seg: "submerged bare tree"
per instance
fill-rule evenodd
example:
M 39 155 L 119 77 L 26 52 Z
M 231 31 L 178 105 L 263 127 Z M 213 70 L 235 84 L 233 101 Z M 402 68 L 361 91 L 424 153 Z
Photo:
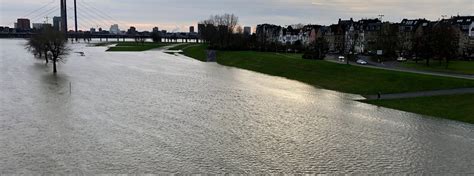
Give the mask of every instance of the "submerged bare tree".
M 43 54 L 47 63 L 50 61 L 53 63 L 53 72 L 57 74 L 57 62 L 62 61 L 68 54 L 69 50 L 67 46 L 67 39 L 64 33 L 48 28 L 46 28 L 38 34 L 30 38 L 27 44 L 27 48 L 34 54 L 36 55 L 40 54 L 40 58 Z
M 28 41 L 26 45 L 26 48 L 39 59 L 43 59 L 43 55 L 46 63 L 46 64 L 49 63 L 48 54 L 45 45 L 43 44 L 44 42 L 44 37 L 41 35 L 34 35 Z

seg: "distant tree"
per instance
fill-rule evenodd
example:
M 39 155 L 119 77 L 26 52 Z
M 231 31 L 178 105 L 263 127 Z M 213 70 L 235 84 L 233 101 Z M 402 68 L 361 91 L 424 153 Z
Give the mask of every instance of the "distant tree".
M 351 60 L 355 60 L 356 56 L 356 53 L 355 48 L 357 44 L 358 42 L 359 44 L 359 33 L 356 31 L 349 33 L 347 40 L 348 44 L 346 47 L 348 58 L 346 60 L 346 64 L 349 64 L 350 59 Z
M 459 47 L 459 38 L 455 28 L 449 24 L 443 22 L 439 22 L 435 26 L 418 31 L 415 35 L 413 45 L 413 51 L 417 57 L 420 57 L 426 60 L 426 65 L 430 67 L 430 61 L 434 58 L 440 59 L 440 63 L 444 59 L 446 62 L 446 67 L 448 67 L 450 58 L 455 56 L 457 51 Z
M 443 58 L 446 62 L 446 68 L 448 68 L 450 58 L 455 57 L 455 56 L 459 47 L 459 38 L 454 27 L 449 24 L 444 23 L 440 23 L 433 28 L 433 32 L 431 34 L 432 36 L 430 41 L 430 45 L 432 49 L 433 53 L 440 61 L 440 63 Z
M 290 27 L 292 27 L 294 29 L 300 29 L 304 28 L 305 25 L 301 23 L 297 24 L 290 25 Z
M 154 31 L 156 32 L 152 32 L 151 37 L 154 43 L 155 42 L 156 43 L 161 42 L 162 38 L 160 34 L 161 33 Z
M 466 49 L 464 52 L 464 54 L 463 54 L 465 58 L 471 60 L 471 59 L 474 54 L 474 43 L 470 43 L 470 45 L 469 43 Z
M 291 50 L 291 45 L 292 45 L 290 41 L 287 41 L 285 44 L 286 49 L 285 47 L 285 52 L 287 52 Z
M 136 35 L 138 36 L 134 36 L 136 37 L 134 38 L 136 43 L 138 44 L 139 42 L 141 45 L 145 45 L 144 44 L 146 41 L 146 37 L 145 37 L 141 35 Z
M 243 34 L 243 28 L 241 26 L 237 26 L 235 32 L 237 34 Z
M 227 49 L 234 44 L 230 44 L 233 42 L 233 36 L 238 24 L 238 17 L 232 14 L 224 14 L 222 15 L 213 15 L 208 19 L 200 22 L 199 24 L 200 28 L 199 29 L 201 36 L 201 38 L 209 43 L 211 48 L 222 49 Z
M 329 45 L 327 41 L 324 38 L 320 37 L 315 40 L 315 41 L 311 43 L 304 53 L 303 58 L 306 59 L 316 59 L 320 60 L 324 59 L 329 49 Z
M 415 61 L 417 62 L 422 58 L 426 59 L 426 65 L 429 66 L 430 64 L 430 60 L 433 56 L 433 54 L 432 47 L 430 47 L 430 43 L 431 39 L 430 31 L 428 29 L 422 30 L 417 31 L 415 35 L 414 34 L 412 50 L 415 55 Z
M 393 57 L 397 55 L 398 47 L 400 43 L 399 44 L 398 31 L 399 31 L 396 25 L 385 23 L 382 26 L 379 36 L 377 38 L 375 45 L 377 49 L 378 50 L 382 50 L 385 57 Z
M 298 40 L 294 42 L 292 46 L 292 47 L 295 53 L 296 52 L 301 51 L 303 47 L 303 45 L 301 41 L 302 40 Z
M 411 56 L 413 53 L 413 44 L 410 39 L 411 39 L 412 36 L 411 33 L 406 33 L 402 32 L 402 33 L 399 32 L 397 44 L 398 42 L 399 56 Z

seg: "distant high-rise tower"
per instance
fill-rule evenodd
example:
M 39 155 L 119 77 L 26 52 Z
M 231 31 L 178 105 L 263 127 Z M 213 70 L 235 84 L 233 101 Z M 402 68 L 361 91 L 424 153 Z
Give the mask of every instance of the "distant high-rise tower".
M 251 27 L 246 26 L 245 28 L 244 26 L 244 34 L 249 35 L 251 34 Z
M 30 22 L 30 20 L 28 19 L 19 18 L 21 19 L 17 19 L 17 22 L 16 29 L 24 31 L 29 30 L 31 29 Z
M 113 34 L 119 34 L 120 32 L 120 30 L 118 24 L 115 24 L 111 26 L 110 29 L 110 33 Z
M 54 17 L 53 18 L 53 26 L 54 30 L 57 30 L 58 31 L 62 29 L 61 26 L 61 21 L 62 21 L 61 17 L 56 16 Z
M 194 26 L 190 26 L 189 31 L 191 33 L 195 33 L 195 27 Z

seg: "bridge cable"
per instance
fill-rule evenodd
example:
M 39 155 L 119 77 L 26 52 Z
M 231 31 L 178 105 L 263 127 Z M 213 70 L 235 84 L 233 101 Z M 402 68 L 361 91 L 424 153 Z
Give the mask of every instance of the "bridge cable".
M 79 15 L 80 14 L 86 18 L 81 18 L 81 21 L 84 20 L 88 21 L 89 23 L 93 23 L 92 24 L 97 26 L 98 27 L 103 27 L 101 26 L 105 23 L 103 21 L 98 19 L 94 18 L 94 15 L 90 14 L 90 11 L 87 9 L 83 8 L 82 7 L 80 11 Z
M 91 5 L 85 1 L 80 1 L 83 5 L 88 7 L 89 8 L 95 9 L 96 10 L 92 10 L 95 14 L 105 19 L 108 19 L 108 21 L 111 21 L 122 26 L 128 26 L 127 24 L 119 20 L 114 19 L 114 18 L 107 14 L 96 8 L 92 5 Z M 98 12 L 100 13 L 97 13 Z
M 90 21 L 85 18 L 81 18 L 81 19 L 82 20 L 78 21 L 78 25 L 82 27 L 84 27 L 84 23 L 86 25 L 92 26 L 91 27 L 97 26 L 93 24 L 95 22 L 92 22 L 92 25 L 90 22 L 92 21 Z M 70 7 L 67 9 L 71 11 L 67 11 L 70 13 L 73 13 L 73 14 L 68 14 L 69 20 L 70 18 L 73 22 L 72 24 L 74 25 L 75 24 L 74 22 L 74 8 Z M 79 15 L 83 15 L 79 13 L 77 14 L 79 18 Z M 87 27 L 83 29 L 88 29 Z M 83 21 L 87 21 L 87 23 L 85 22 Z
M 41 7 L 34 10 L 30 11 L 25 15 L 21 16 L 24 17 L 30 17 L 30 15 L 32 15 L 37 12 L 49 6 L 57 1 L 58 0 L 52 0 L 52 1 L 42 6 Z
M 83 10 L 84 10 L 89 13 L 93 13 L 95 15 L 88 14 L 95 17 L 95 19 L 96 19 L 102 22 L 103 24 L 105 21 L 106 28 L 109 25 L 113 24 L 114 22 L 105 18 L 97 13 L 93 10 L 83 4 L 82 5 L 84 6 L 81 6 Z
M 87 18 L 84 18 L 85 19 L 89 21 L 89 22 L 93 22 L 94 24 L 98 26 L 103 26 L 100 24 L 103 24 L 104 22 L 103 20 L 100 20 L 96 18 L 95 19 L 95 15 L 91 14 L 90 10 L 85 8 L 80 8 L 82 9 L 78 10 L 78 15 L 87 16 Z M 81 18 L 82 21 L 83 18 L 82 18 Z M 108 22 L 105 22 L 105 24 L 106 23 Z
M 112 21 L 114 21 L 114 23 L 121 24 L 126 24 L 122 22 L 123 21 L 117 20 L 109 15 L 103 12 L 103 11 L 96 8 L 92 5 L 85 1 L 80 2 L 82 3 L 90 8 L 96 9 L 94 10 L 104 15 L 101 17 L 105 17 L 104 16 Z
M 59 7 L 54 7 L 48 10 L 43 12 L 35 17 L 31 20 L 33 22 L 45 17 L 46 16 L 50 15 L 51 14 L 60 9 Z

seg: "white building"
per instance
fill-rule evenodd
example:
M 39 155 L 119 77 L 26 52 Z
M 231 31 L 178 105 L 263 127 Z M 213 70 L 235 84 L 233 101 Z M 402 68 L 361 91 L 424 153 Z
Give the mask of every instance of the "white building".
M 118 24 L 115 24 L 111 26 L 110 29 L 110 33 L 113 34 L 120 34 L 120 30 Z
M 279 43 L 284 45 L 291 44 L 291 45 L 298 41 L 303 42 L 304 38 L 304 33 L 300 30 L 302 29 L 293 29 L 291 26 L 287 28 L 283 28 L 280 30 L 279 39 L 278 38 Z

